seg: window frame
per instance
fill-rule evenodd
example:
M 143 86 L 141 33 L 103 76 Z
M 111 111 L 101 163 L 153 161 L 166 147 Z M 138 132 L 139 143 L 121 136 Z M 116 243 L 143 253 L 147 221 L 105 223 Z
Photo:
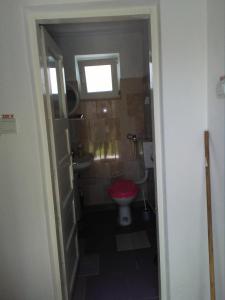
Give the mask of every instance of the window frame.
M 100 99 L 115 98 L 119 98 L 120 94 L 120 60 L 119 53 L 111 53 L 107 54 L 103 54 L 83 55 L 75 55 L 75 65 L 76 77 L 81 100 L 91 100 L 91 99 L 95 100 Z M 112 91 L 92 92 L 87 92 L 87 85 L 85 73 L 85 66 L 96 66 L 100 65 L 111 65 L 112 87 Z

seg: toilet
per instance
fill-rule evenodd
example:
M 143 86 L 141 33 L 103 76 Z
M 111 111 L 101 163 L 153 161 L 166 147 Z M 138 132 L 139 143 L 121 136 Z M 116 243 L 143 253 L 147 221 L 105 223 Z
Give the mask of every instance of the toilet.
M 121 226 L 127 226 L 131 224 L 132 220 L 130 206 L 131 202 L 137 197 L 139 190 L 139 185 L 143 193 L 143 185 L 147 182 L 149 170 L 150 168 L 154 168 L 154 149 L 153 142 L 147 141 L 143 141 L 143 151 L 144 161 L 145 173 L 144 177 L 135 182 L 131 180 L 121 179 L 114 181 L 112 185 L 108 189 L 108 193 L 111 198 L 118 204 L 119 212 L 118 221 Z
M 138 193 L 139 189 L 138 187 L 133 181 L 129 180 L 121 179 L 122 180 L 117 180 L 109 187 L 108 192 L 109 196 L 118 204 L 119 212 L 119 214 L 118 221 L 121 226 L 126 226 L 130 225 L 132 221 L 130 208 L 130 204 L 136 197 Z

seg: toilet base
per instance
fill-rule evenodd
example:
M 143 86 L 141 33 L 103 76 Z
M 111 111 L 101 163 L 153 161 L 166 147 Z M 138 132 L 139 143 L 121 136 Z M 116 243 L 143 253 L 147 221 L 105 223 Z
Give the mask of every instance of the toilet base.
M 119 206 L 119 212 L 118 221 L 119 225 L 123 226 L 127 226 L 131 224 L 132 223 L 131 212 L 130 207 L 125 205 L 126 206 Z

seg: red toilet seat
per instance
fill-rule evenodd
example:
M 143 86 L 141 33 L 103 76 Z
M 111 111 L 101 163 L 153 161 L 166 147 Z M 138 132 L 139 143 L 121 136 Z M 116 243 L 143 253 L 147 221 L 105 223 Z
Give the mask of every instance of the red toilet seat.
M 108 193 L 111 198 L 121 198 L 136 197 L 138 193 L 139 190 L 137 185 L 132 181 L 131 180 L 127 180 L 121 179 L 123 180 L 118 180 L 113 183 L 108 189 Z

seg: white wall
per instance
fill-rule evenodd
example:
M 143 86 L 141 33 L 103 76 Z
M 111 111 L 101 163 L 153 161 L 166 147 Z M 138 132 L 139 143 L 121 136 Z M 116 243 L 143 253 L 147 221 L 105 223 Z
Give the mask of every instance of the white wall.
M 161 0 L 160 5 L 161 19 L 162 53 L 163 107 L 165 141 L 166 191 L 169 250 L 168 256 L 171 300 L 209 300 L 209 292 L 204 175 L 203 142 L 202 133 L 206 126 L 206 100 L 207 96 L 206 79 L 207 67 L 206 46 L 206 0 L 188 0 Z M 23 8 L 27 5 L 34 5 L 48 4 L 48 9 L 52 11 L 51 3 L 64 3 L 64 6 L 58 6 L 59 10 L 66 6 L 66 0 L 23 0 L 11 1 L 3 0 L 0 5 L 0 35 L 1 45 L 0 68 L 0 106 L 2 112 L 16 112 L 20 129 L 17 136 L 0 136 L 0 189 L 1 193 L 0 210 L 1 245 L 0 250 L 1 267 L 0 298 L 6 300 L 29 300 L 38 299 L 54 300 L 53 295 L 46 227 L 41 180 L 40 161 L 37 144 L 37 126 L 34 113 L 33 94 L 23 19 Z M 218 201 L 214 209 L 218 207 L 217 229 L 224 227 L 224 217 L 222 212 L 224 192 L 220 189 L 224 179 L 224 171 L 220 170 L 221 184 L 217 181 L 213 182 L 213 194 L 218 189 Z M 210 18 L 208 24 L 208 34 L 216 29 L 212 23 L 216 20 L 222 2 L 215 0 L 210 7 Z M 213 110 L 221 112 L 219 102 L 215 102 L 209 118 L 210 126 L 216 132 L 219 125 L 213 120 Z M 219 156 L 223 157 L 223 150 L 216 147 L 213 156 L 213 171 L 215 175 Z M 212 52 L 208 62 L 215 67 L 214 80 L 221 71 L 219 65 L 214 65 Z M 217 261 L 217 287 L 222 286 L 222 272 Z M 129 0 L 129 5 L 134 4 L 150 3 L 150 1 Z M 222 51 L 213 49 L 213 36 L 209 35 L 208 43 L 212 51 Z M 217 244 L 217 251 L 222 259 L 224 251 L 222 245 Z M 219 138 L 224 133 L 220 130 L 220 135 L 214 135 L 214 141 L 220 146 Z M 127 1 L 113 1 L 112 6 L 117 7 Z M 90 2 L 89 6 L 101 8 L 103 4 Z M 219 121 L 222 125 L 224 116 L 222 112 Z M 220 186 L 216 188 L 216 182 Z M 220 63 L 224 64 L 221 58 Z
M 165 146 L 166 186 L 169 252 L 171 300 L 186 300 L 190 299 L 199 300 L 209 300 L 208 269 L 206 211 L 204 173 L 203 131 L 206 127 L 206 8 L 204 0 L 178 1 L 161 0 L 161 11 L 162 55 L 163 106 Z
M 9 300 L 28 300 L 53 299 L 52 282 L 50 270 L 50 261 L 46 229 L 40 169 L 40 164 L 37 141 L 37 132 L 34 113 L 32 88 L 28 63 L 21 1 L 6 1 L 0 3 L 0 37 L 1 41 L 0 72 L 0 109 L 1 113 L 11 112 L 15 113 L 18 123 L 18 135 L 12 135 L 0 136 L 0 235 L 1 239 L 0 256 L 0 299 Z
M 221 75 L 225 74 L 225 35 L 224 31 L 225 27 L 225 4 L 224 0 L 216 0 L 212 1 L 208 0 L 208 20 L 207 24 L 208 32 L 208 95 L 208 125 L 210 134 L 211 168 L 212 199 L 213 211 L 214 241 L 215 262 L 216 284 L 216 295 L 217 299 L 225 299 L 225 288 L 224 284 L 225 280 L 225 185 L 224 181 L 225 175 L 225 97 L 218 97 L 216 94 L 216 86 Z
M 112 23 L 112 22 L 84 24 L 58 26 L 52 25 L 48 26 L 48 31 L 53 34 L 55 40 L 61 49 L 63 54 L 66 73 L 68 80 L 74 80 L 75 76 L 75 71 L 74 56 L 77 55 L 111 53 L 120 53 L 121 78 L 130 78 L 143 77 L 147 75 L 148 58 L 148 54 L 146 50 L 146 46 L 147 42 L 146 37 L 146 22 L 131 21 L 127 22 Z

